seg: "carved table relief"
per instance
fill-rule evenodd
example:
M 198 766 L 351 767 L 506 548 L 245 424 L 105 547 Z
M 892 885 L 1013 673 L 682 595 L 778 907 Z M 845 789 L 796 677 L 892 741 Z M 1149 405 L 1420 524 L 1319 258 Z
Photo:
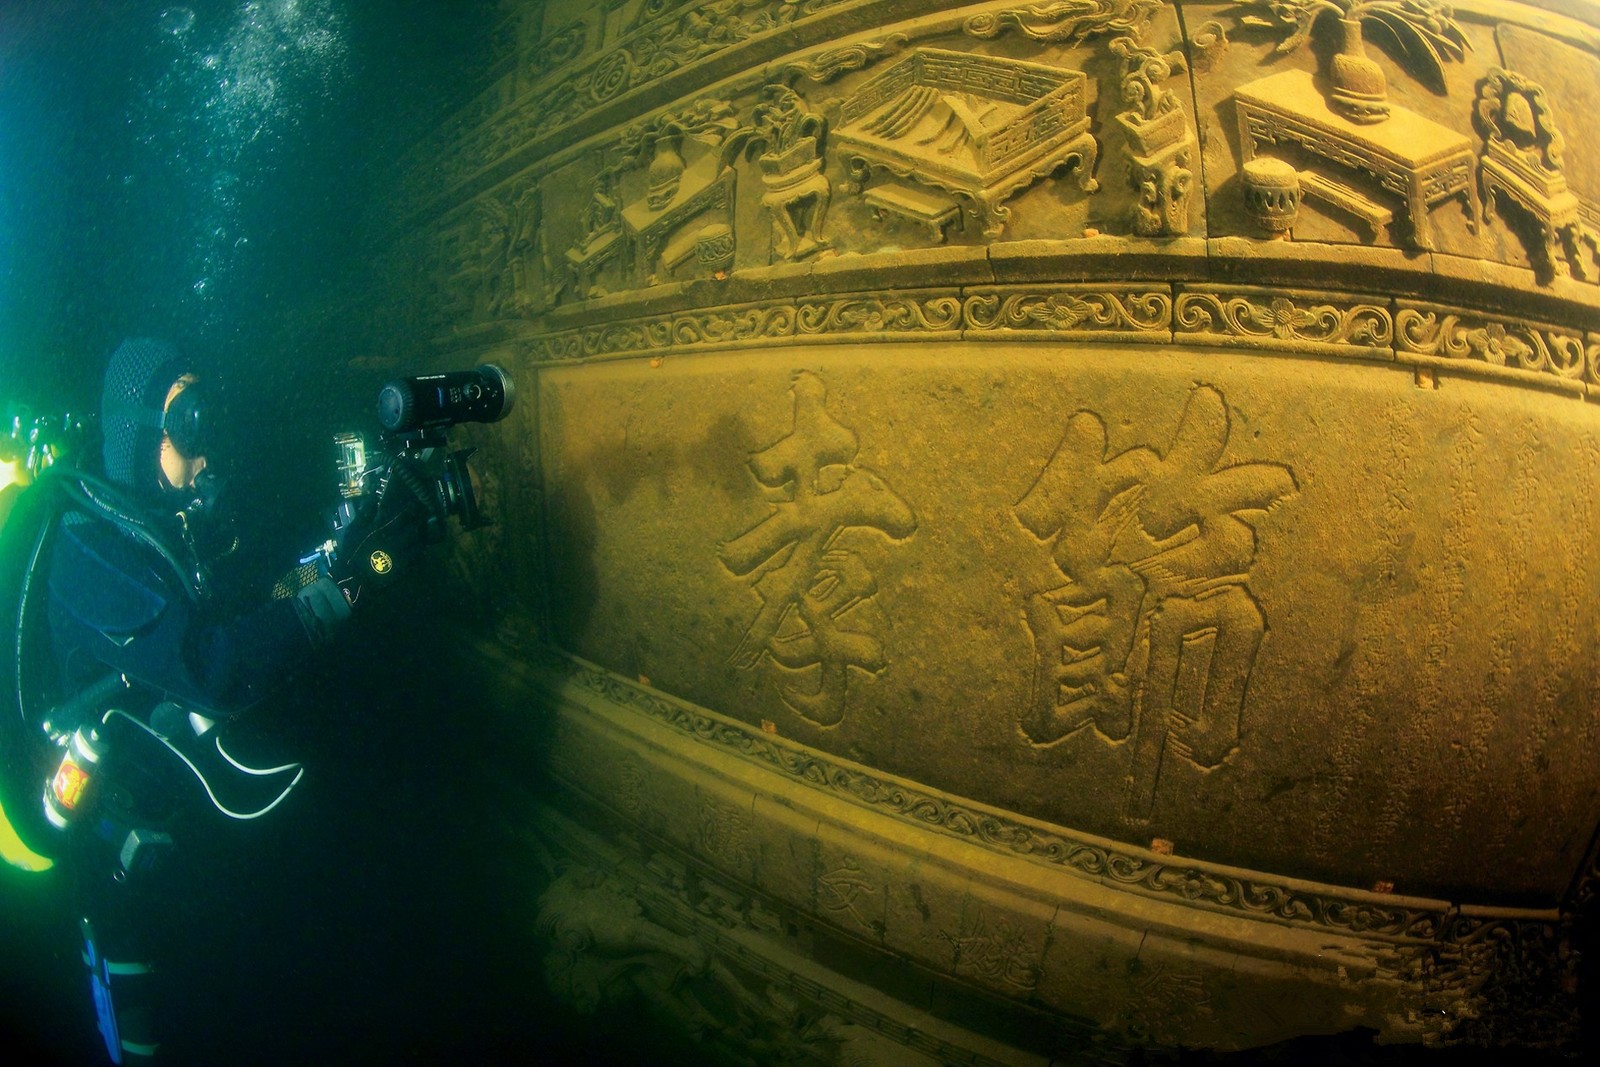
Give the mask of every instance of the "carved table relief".
M 1382 28 L 1381 40 L 1409 63 L 1422 65 L 1419 76 L 1441 87 L 1445 62 L 1462 60 L 1471 46 L 1444 0 L 1234 0 L 1247 8 L 1264 12 L 1240 16 L 1243 25 L 1290 31 L 1277 48 L 1278 53 L 1292 52 L 1307 44 L 1318 21 L 1327 15 L 1338 19 L 1339 47 L 1328 63 L 1327 107 L 1352 124 L 1378 126 L 1394 115 L 1389 101 L 1387 76 L 1381 66 L 1366 54 L 1366 27 Z
M 731 220 L 734 197 L 735 174 L 724 168 L 716 155 L 707 153 L 690 166 L 680 166 L 678 180 L 671 193 L 634 202 L 623 209 L 621 215 L 623 233 L 630 239 L 635 253 L 638 276 L 647 284 L 654 284 L 660 276 L 682 265 L 693 255 L 699 231 L 688 231 L 686 224 L 708 214 Z
M 1003 202 L 1041 178 L 1072 162 L 1077 168 L 1079 186 L 1089 193 L 1099 188 L 1093 174 L 1099 151 L 1085 109 L 1086 75 L 1039 64 L 932 48 L 920 48 L 866 83 L 844 101 L 836 141 L 847 160 L 853 192 L 863 190 L 874 168 L 970 199 L 987 239 L 1000 237 L 1010 212 Z M 878 194 L 880 209 L 911 199 Z
M 1384 206 L 1341 180 L 1351 171 L 1371 177 L 1384 192 L 1399 196 L 1407 215 L 1408 239 L 1417 248 L 1432 249 L 1435 243 L 1428 209 L 1437 202 L 1460 196 L 1470 212 L 1470 227 L 1475 229 L 1481 210 L 1473 177 L 1476 152 L 1466 137 L 1403 109 L 1392 108 L 1386 121 L 1377 125 L 1356 123 L 1330 108 L 1308 72 L 1287 70 L 1240 87 L 1235 94 L 1242 159 L 1247 162 L 1255 157 L 1263 142 L 1296 146 L 1312 157 L 1334 165 L 1337 170 L 1301 169 L 1300 182 L 1304 196 L 1316 197 L 1357 214 L 1369 223 L 1375 236 L 1391 217 Z

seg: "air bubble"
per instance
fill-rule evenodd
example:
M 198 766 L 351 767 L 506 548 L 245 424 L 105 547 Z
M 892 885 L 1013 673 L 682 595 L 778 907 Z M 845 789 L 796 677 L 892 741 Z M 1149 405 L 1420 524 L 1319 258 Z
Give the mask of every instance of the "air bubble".
M 195 19 L 194 13 L 190 8 L 180 6 L 164 9 L 159 13 L 158 23 L 162 32 L 175 36 L 180 36 L 188 32 L 193 26 Z

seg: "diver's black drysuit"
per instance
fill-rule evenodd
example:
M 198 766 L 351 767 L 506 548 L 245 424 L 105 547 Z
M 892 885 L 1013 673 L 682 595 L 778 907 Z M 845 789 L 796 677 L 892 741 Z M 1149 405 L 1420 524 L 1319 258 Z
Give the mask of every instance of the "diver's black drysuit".
M 64 702 L 97 686 L 108 693 L 89 714 L 105 750 L 91 805 L 67 826 L 63 860 L 85 922 L 86 954 L 106 962 L 94 984 L 101 1029 L 113 1060 L 137 1062 L 157 1044 L 158 973 L 149 972 L 151 919 L 180 904 L 181 888 L 170 884 L 161 857 L 173 849 L 172 832 L 197 812 L 207 817 L 206 794 L 219 812 L 243 818 L 229 806 L 229 784 L 246 787 L 244 809 L 298 779 L 298 765 L 235 774 L 212 725 L 249 707 L 311 658 L 349 609 L 305 594 L 273 600 L 247 613 L 229 615 L 216 608 L 204 585 L 204 568 L 160 474 L 161 412 L 167 390 L 185 369 L 169 345 L 134 339 L 119 347 L 107 372 L 102 411 L 106 479 L 77 484 L 78 506 L 63 510 L 39 570 L 46 576 L 50 642 Z

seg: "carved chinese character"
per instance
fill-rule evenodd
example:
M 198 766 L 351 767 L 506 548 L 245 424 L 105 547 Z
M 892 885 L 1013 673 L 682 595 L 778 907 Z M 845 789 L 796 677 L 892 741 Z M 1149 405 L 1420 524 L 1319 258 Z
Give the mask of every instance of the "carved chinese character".
M 750 458 L 749 467 L 759 482 L 777 494 L 772 513 L 750 530 L 722 546 L 719 558 L 732 573 L 749 579 L 764 603 L 729 660 L 747 670 L 768 657 L 790 678 L 781 685 L 781 697 L 790 708 L 819 725 L 832 726 L 842 721 L 850 669 L 876 674 L 888 664 L 881 642 L 864 626 L 858 608 L 876 594 L 876 583 L 863 558 L 846 547 L 849 532 L 870 529 L 896 541 L 909 537 L 918 525 L 910 507 L 879 475 L 855 463 L 858 447 L 855 432 L 837 422 L 825 409 L 826 385 L 814 373 L 797 372 L 792 389 L 794 412 L 791 433 Z
M 1230 435 L 1224 396 L 1211 386 L 1192 391 L 1169 447 L 1162 454 L 1145 446 L 1110 455 L 1103 420 L 1090 411 L 1071 416 L 1062 443 L 1014 512 L 1025 529 L 1051 547 L 1055 565 L 1068 582 L 1030 596 L 1026 615 L 1037 654 L 1033 703 L 1021 726 L 1034 745 L 1051 745 L 1088 727 L 1111 744 L 1133 739 L 1129 815 L 1143 820 L 1153 802 L 1162 753 L 1168 745 L 1202 770 L 1218 767 L 1237 747 L 1248 678 L 1265 631 L 1265 619 L 1247 584 L 1257 545 L 1253 523 L 1298 488 L 1289 467 L 1267 462 L 1222 463 Z

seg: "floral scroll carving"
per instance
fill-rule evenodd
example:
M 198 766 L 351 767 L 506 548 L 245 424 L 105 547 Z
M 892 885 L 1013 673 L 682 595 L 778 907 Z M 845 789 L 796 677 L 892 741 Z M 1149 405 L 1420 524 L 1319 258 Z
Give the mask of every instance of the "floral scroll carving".
M 1258 344 L 1309 351 L 1354 354 L 1355 348 L 1385 353 L 1393 341 L 1394 325 L 1387 306 L 1357 297 L 1304 294 L 1286 290 L 1240 290 L 1231 293 L 1188 290 L 1178 293 L 1174 312 L 1176 337 L 1233 344 Z
M 1395 319 L 1397 347 L 1403 353 L 1485 363 L 1491 366 L 1551 375 L 1563 379 L 1600 384 L 1600 371 L 1595 364 L 1596 348 L 1586 346 L 1584 337 L 1574 332 L 1522 321 L 1461 313 L 1439 308 L 1420 306 L 1400 308 Z

